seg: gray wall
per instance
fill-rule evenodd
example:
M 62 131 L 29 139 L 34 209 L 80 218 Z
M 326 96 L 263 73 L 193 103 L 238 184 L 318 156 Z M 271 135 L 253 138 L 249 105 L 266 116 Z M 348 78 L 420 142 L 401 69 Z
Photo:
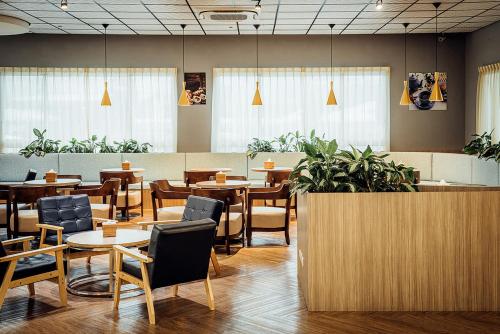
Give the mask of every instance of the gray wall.
M 465 135 L 466 141 L 470 141 L 470 135 L 476 133 L 476 99 L 477 91 L 478 69 L 479 66 L 500 62 L 500 21 L 479 30 L 466 35 L 466 51 L 465 58 L 466 62 L 465 73 L 465 87 L 466 97 L 465 120 Z M 500 132 L 500 129 L 495 130 Z
M 459 151 L 464 143 L 465 96 L 464 91 L 464 35 L 450 35 L 440 46 L 440 70 L 448 73 L 448 94 L 449 102 L 447 111 L 421 112 L 410 112 L 399 104 L 404 77 L 403 60 L 403 35 L 343 35 L 334 37 L 334 66 L 391 66 L 391 151 Z M 255 36 L 188 36 L 186 40 L 186 72 L 203 71 L 207 73 L 208 99 L 206 106 L 180 107 L 178 118 L 178 152 L 210 152 L 212 67 L 255 67 Z M 0 66 L 103 66 L 103 36 L 24 35 L 0 38 Z M 110 36 L 108 43 L 109 65 L 119 67 L 181 67 L 180 38 L 168 36 Z M 260 66 L 329 66 L 329 36 L 261 36 Z M 418 34 L 408 36 L 408 72 L 434 71 L 434 36 Z M 179 93 L 182 80 L 179 73 Z

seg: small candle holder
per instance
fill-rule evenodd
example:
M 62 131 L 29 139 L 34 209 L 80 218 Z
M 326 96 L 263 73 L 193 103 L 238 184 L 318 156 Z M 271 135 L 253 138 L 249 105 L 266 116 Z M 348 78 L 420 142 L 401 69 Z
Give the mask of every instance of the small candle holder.
M 51 169 L 45 173 L 45 178 L 46 182 L 51 183 L 56 182 L 57 178 L 57 172 Z
M 118 226 L 115 222 L 111 221 L 106 221 L 108 222 L 103 222 L 102 225 L 103 236 L 106 237 L 116 237 L 116 233 Z
M 225 183 L 226 181 L 226 174 L 224 172 L 220 171 L 216 173 L 216 178 L 215 176 L 216 183 Z
M 130 170 L 131 166 L 131 163 L 128 161 L 123 161 L 122 164 L 122 169 L 125 170 Z
M 264 162 L 264 168 L 267 169 L 274 169 L 275 165 L 275 162 L 270 159 L 268 159 L 268 160 Z

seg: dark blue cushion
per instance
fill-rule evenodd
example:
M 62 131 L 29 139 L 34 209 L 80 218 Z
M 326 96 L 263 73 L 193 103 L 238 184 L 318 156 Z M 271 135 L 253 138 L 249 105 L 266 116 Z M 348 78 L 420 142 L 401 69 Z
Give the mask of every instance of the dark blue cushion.
M 45 254 L 40 254 L 34 256 L 20 259 L 17 263 L 13 276 L 12 280 L 16 280 L 56 270 L 56 258 L 53 256 Z
M 40 198 L 37 202 L 39 219 L 40 223 L 64 227 L 64 234 L 93 230 L 92 219 L 92 213 L 90 203 L 88 196 L 84 194 L 85 195 L 61 196 L 57 196 Z M 51 236 L 57 232 L 49 230 L 46 233 Z

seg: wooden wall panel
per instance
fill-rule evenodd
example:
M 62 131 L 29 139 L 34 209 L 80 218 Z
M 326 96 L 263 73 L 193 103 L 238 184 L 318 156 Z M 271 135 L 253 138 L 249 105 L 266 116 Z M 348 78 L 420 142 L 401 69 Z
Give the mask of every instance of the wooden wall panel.
M 299 277 L 309 310 L 317 311 L 419 311 L 500 310 L 500 235 L 498 226 L 500 222 L 500 191 L 482 191 L 476 192 L 379 193 L 375 194 L 310 194 L 301 198 L 299 212 L 298 229 L 299 251 L 304 255 L 304 266 L 299 262 Z

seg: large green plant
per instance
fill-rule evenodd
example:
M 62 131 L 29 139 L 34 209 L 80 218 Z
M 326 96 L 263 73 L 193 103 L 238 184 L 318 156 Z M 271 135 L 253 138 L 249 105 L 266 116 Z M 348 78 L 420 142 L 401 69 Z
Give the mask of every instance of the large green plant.
M 272 140 L 268 140 L 253 138 L 251 142 L 247 147 L 247 156 L 253 159 L 261 152 L 279 152 L 283 153 L 288 152 L 304 152 L 304 144 L 307 143 L 316 144 L 317 137 L 314 128 L 310 133 L 308 138 L 300 134 L 299 131 L 291 132 L 276 137 Z M 324 138 L 324 134 L 320 139 Z
M 305 156 L 294 169 L 290 177 L 293 186 L 292 192 L 361 192 L 411 192 L 417 190 L 413 185 L 415 178 L 413 168 L 400 164 L 396 165 L 393 161 L 387 162 L 383 159 L 389 155 L 376 155 L 369 146 L 363 152 L 353 147 L 351 151 L 339 150 L 336 140 L 328 141 L 317 137 L 313 143 L 304 143 Z
M 487 160 L 494 159 L 495 161 L 500 163 L 500 143 L 492 143 L 492 132 L 489 133 L 485 132 L 481 135 L 477 134 L 472 135 L 473 139 L 464 147 L 463 152 L 470 155 L 477 155 L 478 158 Z
M 272 141 L 255 138 L 254 137 L 249 145 L 248 143 L 247 150 L 247 156 L 253 159 L 256 157 L 259 152 L 276 152 L 272 144 Z
M 70 144 L 65 145 L 60 149 L 60 153 L 96 153 L 98 146 L 97 136 L 93 134 L 90 138 L 80 141 L 75 138 L 72 138 L 69 143 Z
M 41 157 L 48 153 L 58 153 L 59 149 L 60 140 L 45 139 L 46 130 L 41 131 L 35 128 L 34 127 L 33 132 L 37 138 L 25 147 L 18 152 L 27 158 L 31 157 L 33 155 Z
M 148 143 L 142 143 L 142 144 L 137 141 L 133 139 L 128 139 L 130 140 L 124 140 L 120 142 L 114 142 L 117 146 L 117 151 L 121 153 L 148 153 L 149 149 L 153 146 L 152 145 Z

